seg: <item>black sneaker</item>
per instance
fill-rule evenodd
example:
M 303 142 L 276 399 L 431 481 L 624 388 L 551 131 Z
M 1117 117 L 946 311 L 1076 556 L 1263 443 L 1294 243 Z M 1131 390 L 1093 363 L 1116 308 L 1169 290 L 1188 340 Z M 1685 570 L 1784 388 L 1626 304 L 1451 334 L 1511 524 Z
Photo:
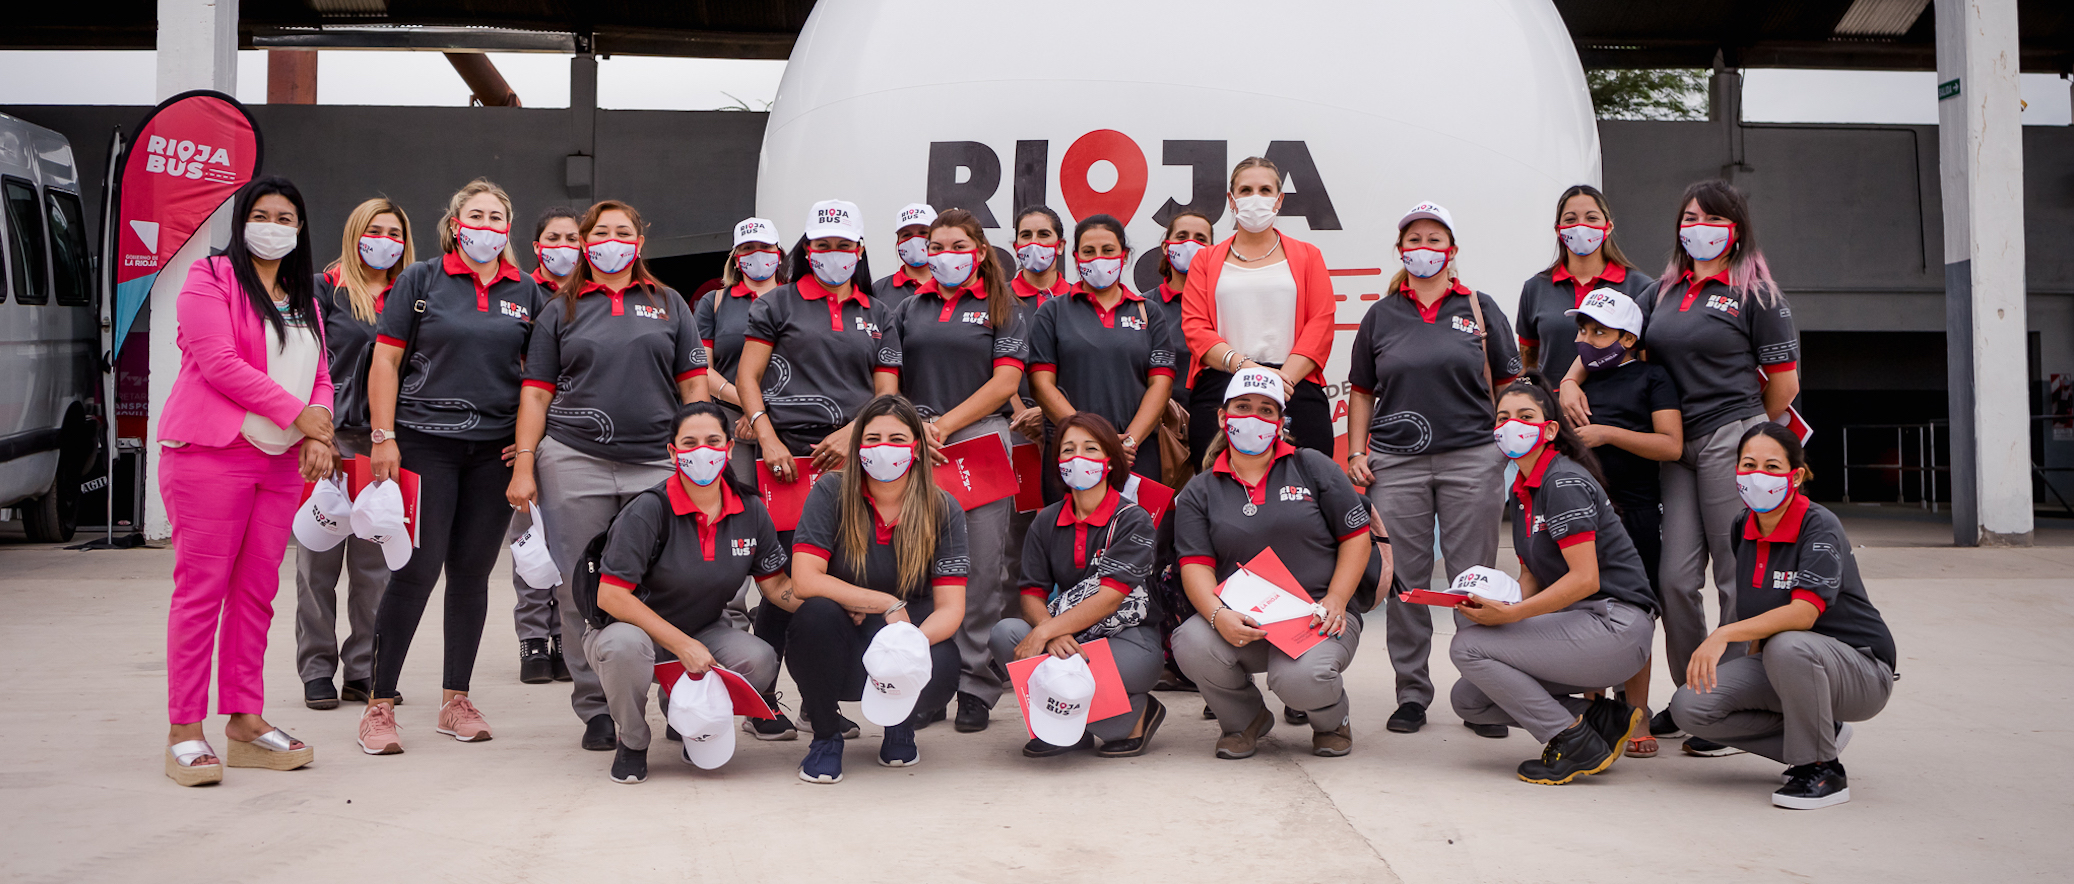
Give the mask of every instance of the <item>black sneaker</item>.
M 861 735 L 861 728 L 857 723 L 838 713 L 838 734 L 846 739 L 858 739 Z M 810 720 L 802 710 L 798 720 L 798 730 L 812 734 L 812 725 Z
M 557 634 L 552 637 L 551 648 L 549 653 L 551 677 L 554 681 L 563 682 L 569 682 L 574 679 L 566 663 L 561 635 Z
M 1540 758 L 1521 763 L 1517 775 L 1524 781 L 1547 785 L 1565 785 L 1579 777 L 1599 773 L 1611 765 L 1615 757 L 1613 750 L 1589 723 L 1580 722 L 1555 736 L 1545 747 Z
M 519 677 L 521 682 L 527 684 L 545 684 L 553 681 L 552 664 L 550 657 L 548 639 L 526 639 L 521 641 L 521 647 L 519 653 Z
M 637 784 L 645 781 L 648 775 L 647 754 L 645 749 L 637 750 L 626 747 L 615 740 L 616 752 L 610 775 L 614 781 L 623 784 Z
M 1667 708 L 1657 713 L 1650 721 L 1649 728 L 1650 735 L 1660 740 L 1668 740 L 1684 736 L 1684 733 L 1672 718 L 1670 712 Z
M 600 713 L 587 720 L 581 743 L 583 749 L 591 751 L 611 751 L 619 744 L 616 738 L 616 726 L 609 713 Z
M 1285 706 L 1283 715 L 1284 721 L 1291 725 L 1295 725 L 1299 726 L 1308 724 L 1309 720 L 1307 711 Z
M 1615 761 L 1624 754 L 1628 737 L 1643 722 L 1643 711 L 1619 699 L 1601 698 L 1592 701 L 1583 715 L 1584 723 L 1591 727 L 1611 749 Z
M 1503 739 L 1509 735 L 1509 726 L 1501 724 L 1477 724 L 1464 721 L 1463 725 L 1478 736 L 1493 739 Z
M 1091 750 L 1094 746 L 1094 737 L 1090 734 L 1083 734 L 1082 739 L 1070 746 L 1058 746 L 1036 738 L 1029 739 L 1021 751 L 1025 757 L 1038 758 L 1053 757 L 1073 752 Z
M 809 752 L 801 764 L 798 775 L 805 782 L 819 784 L 838 784 L 843 778 L 842 767 L 844 739 L 837 737 L 814 740 L 810 743 Z
M 888 767 L 905 767 L 919 764 L 920 757 L 913 729 L 905 726 L 892 726 L 885 729 L 879 754 L 879 764 Z
M 1408 734 L 1417 732 L 1426 722 L 1426 705 L 1415 702 L 1405 702 L 1387 719 L 1386 728 L 1391 732 Z
M 954 729 L 960 733 L 971 733 L 983 731 L 988 727 L 990 715 L 988 706 L 977 697 L 960 691 L 957 695 L 957 712 L 954 722 Z
M 1723 757 L 1738 754 L 1743 754 L 1746 750 L 1694 736 L 1684 741 L 1682 750 L 1685 754 L 1700 757 Z
M 327 710 L 337 708 L 340 704 L 339 695 L 330 677 L 305 681 L 305 703 L 308 708 L 318 710 Z
M 1828 761 L 1788 768 L 1788 783 L 1772 794 L 1772 804 L 1781 808 L 1805 810 L 1822 808 L 1848 802 L 1849 791 L 1845 770 L 1840 761 Z
M 933 723 L 945 721 L 948 717 L 946 707 L 940 706 L 933 709 L 916 709 L 906 725 L 918 731 Z
M 742 726 L 745 732 L 760 741 L 797 741 L 799 730 L 787 716 L 780 705 L 781 697 L 776 691 L 761 696 L 765 703 L 776 715 L 771 719 L 745 718 Z M 840 764 L 838 759 L 837 765 L 838 777 Z

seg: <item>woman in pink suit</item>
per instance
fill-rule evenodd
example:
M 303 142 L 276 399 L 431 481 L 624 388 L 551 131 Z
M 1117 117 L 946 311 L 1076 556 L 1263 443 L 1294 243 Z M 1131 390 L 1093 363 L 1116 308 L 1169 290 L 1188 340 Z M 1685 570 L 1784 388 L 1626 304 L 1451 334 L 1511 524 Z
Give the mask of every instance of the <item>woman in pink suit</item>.
M 234 199 L 235 226 L 226 253 L 195 262 L 178 299 L 180 370 L 160 420 L 160 479 L 176 556 L 167 638 L 169 733 L 165 773 L 182 786 L 221 782 L 224 765 L 289 770 L 311 762 L 313 749 L 263 720 L 263 659 L 280 567 L 304 481 L 333 473 L 332 390 L 314 292 L 311 251 L 301 195 L 285 178 L 265 177 L 246 185 Z M 212 656 L 217 666 L 218 712 L 228 715 L 229 756 L 221 758 L 203 738 Z

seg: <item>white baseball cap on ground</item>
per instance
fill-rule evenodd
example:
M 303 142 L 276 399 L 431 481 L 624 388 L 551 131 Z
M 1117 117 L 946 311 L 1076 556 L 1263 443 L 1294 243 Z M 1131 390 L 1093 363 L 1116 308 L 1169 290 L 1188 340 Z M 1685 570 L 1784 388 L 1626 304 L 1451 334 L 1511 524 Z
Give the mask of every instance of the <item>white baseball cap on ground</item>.
M 939 214 L 929 205 L 922 203 L 913 203 L 902 208 L 897 217 L 896 230 L 910 226 L 920 225 L 926 227 L 934 222 Z
M 1227 402 L 1245 394 L 1257 394 L 1269 397 L 1280 407 L 1287 407 L 1282 379 L 1278 374 L 1264 368 L 1250 367 L 1236 372 L 1228 383 L 1223 399 Z
M 920 630 L 911 623 L 901 622 L 887 625 L 879 630 L 863 656 L 867 677 L 862 699 L 862 711 L 871 723 L 887 727 L 904 724 L 911 716 L 920 694 L 931 678 L 932 664 L 929 642 Z
M 739 222 L 735 228 L 733 245 L 737 247 L 748 242 L 755 242 L 776 245 L 780 242 L 779 235 L 774 224 L 767 219 L 752 217 Z
M 1517 604 L 1522 600 L 1522 590 L 1517 580 L 1501 571 L 1485 566 L 1471 566 L 1456 576 L 1450 587 L 1452 593 L 1471 593 L 1491 600 Z
M 852 202 L 841 200 L 824 200 L 814 204 L 804 231 L 804 237 L 809 240 L 825 237 L 837 237 L 854 241 L 862 241 L 863 235 L 858 207 Z
M 1096 682 L 1083 655 L 1076 654 L 1067 658 L 1048 657 L 1032 671 L 1029 681 L 1029 728 L 1038 739 L 1055 746 L 1071 746 L 1077 744 L 1084 735 L 1092 700 L 1096 691 Z
M 1582 315 L 1590 318 L 1607 328 L 1631 333 L 1639 338 L 1642 334 L 1643 314 L 1632 298 L 1616 289 L 1605 287 L 1590 292 L 1576 308 L 1564 311 L 1565 315 Z
M 716 769 L 731 759 L 736 747 L 733 703 L 721 678 L 709 671 L 703 679 L 693 679 L 688 675 L 681 675 L 670 690 L 666 719 L 682 738 L 684 760 L 701 769 Z
M 1450 211 L 1438 204 L 1430 201 L 1423 201 L 1414 207 L 1399 220 L 1396 228 L 1401 231 L 1411 223 L 1417 220 L 1426 219 L 1434 220 L 1453 231 L 1454 227 Z
M 352 503 L 344 487 L 333 477 L 327 477 L 316 482 L 309 499 L 304 502 L 293 522 L 292 530 L 297 542 L 302 548 L 315 552 L 323 552 L 335 548 L 353 534 L 350 522 Z
M 405 566 L 412 556 L 412 544 L 403 504 L 400 484 L 392 479 L 369 484 L 353 504 L 351 519 L 354 535 L 381 545 L 386 563 L 392 572 Z

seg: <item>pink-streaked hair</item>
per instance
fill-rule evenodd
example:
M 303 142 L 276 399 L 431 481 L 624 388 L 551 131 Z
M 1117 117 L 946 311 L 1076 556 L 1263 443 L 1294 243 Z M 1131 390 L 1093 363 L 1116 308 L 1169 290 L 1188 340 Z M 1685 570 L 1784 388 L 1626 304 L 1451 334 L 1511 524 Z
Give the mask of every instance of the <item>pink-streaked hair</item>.
M 1727 218 L 1735 224 L 1735 241 L 1731 248 L 1729 268 L 1729 283 L 1741 301 L 1746 303 L 1754 297 L 1764 307 L 1776 306 L 1782 296 L 1759 246 L 1746 198 L 1742 192 L 1726 181 L 1715 179 L 1691 184 L 1679 199 L 1674 217 L 1673 245 L 1668 263 L 1659 279 L 1656 300 L 1659 304 L 1674 287 L 1682 286 L 1682 278 L 1694 267 L 1694 261 L 1684 250 L 1676 235 L 1686 205 L 1697 200 L 1701 213 Z

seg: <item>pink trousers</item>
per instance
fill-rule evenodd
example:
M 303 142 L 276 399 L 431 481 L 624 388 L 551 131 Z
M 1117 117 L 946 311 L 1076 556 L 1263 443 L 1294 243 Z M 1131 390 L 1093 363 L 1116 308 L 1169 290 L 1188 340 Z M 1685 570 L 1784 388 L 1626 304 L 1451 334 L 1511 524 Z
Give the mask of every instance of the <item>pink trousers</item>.
M 172 724 L 196 723 L 206 719 L 211 659 L 217 664 L 218 713 L 262 713 L 264 698 L 263 663 L 274 600 L 280 584 L 280 567 L 302 490 L 297 450 L 270 457 L 242 440 L 227 448 L 188 446 L 160 449 L 160 486 L 170 519 L 175 556 L 174 585 L 167 625 L 168 713 Z

